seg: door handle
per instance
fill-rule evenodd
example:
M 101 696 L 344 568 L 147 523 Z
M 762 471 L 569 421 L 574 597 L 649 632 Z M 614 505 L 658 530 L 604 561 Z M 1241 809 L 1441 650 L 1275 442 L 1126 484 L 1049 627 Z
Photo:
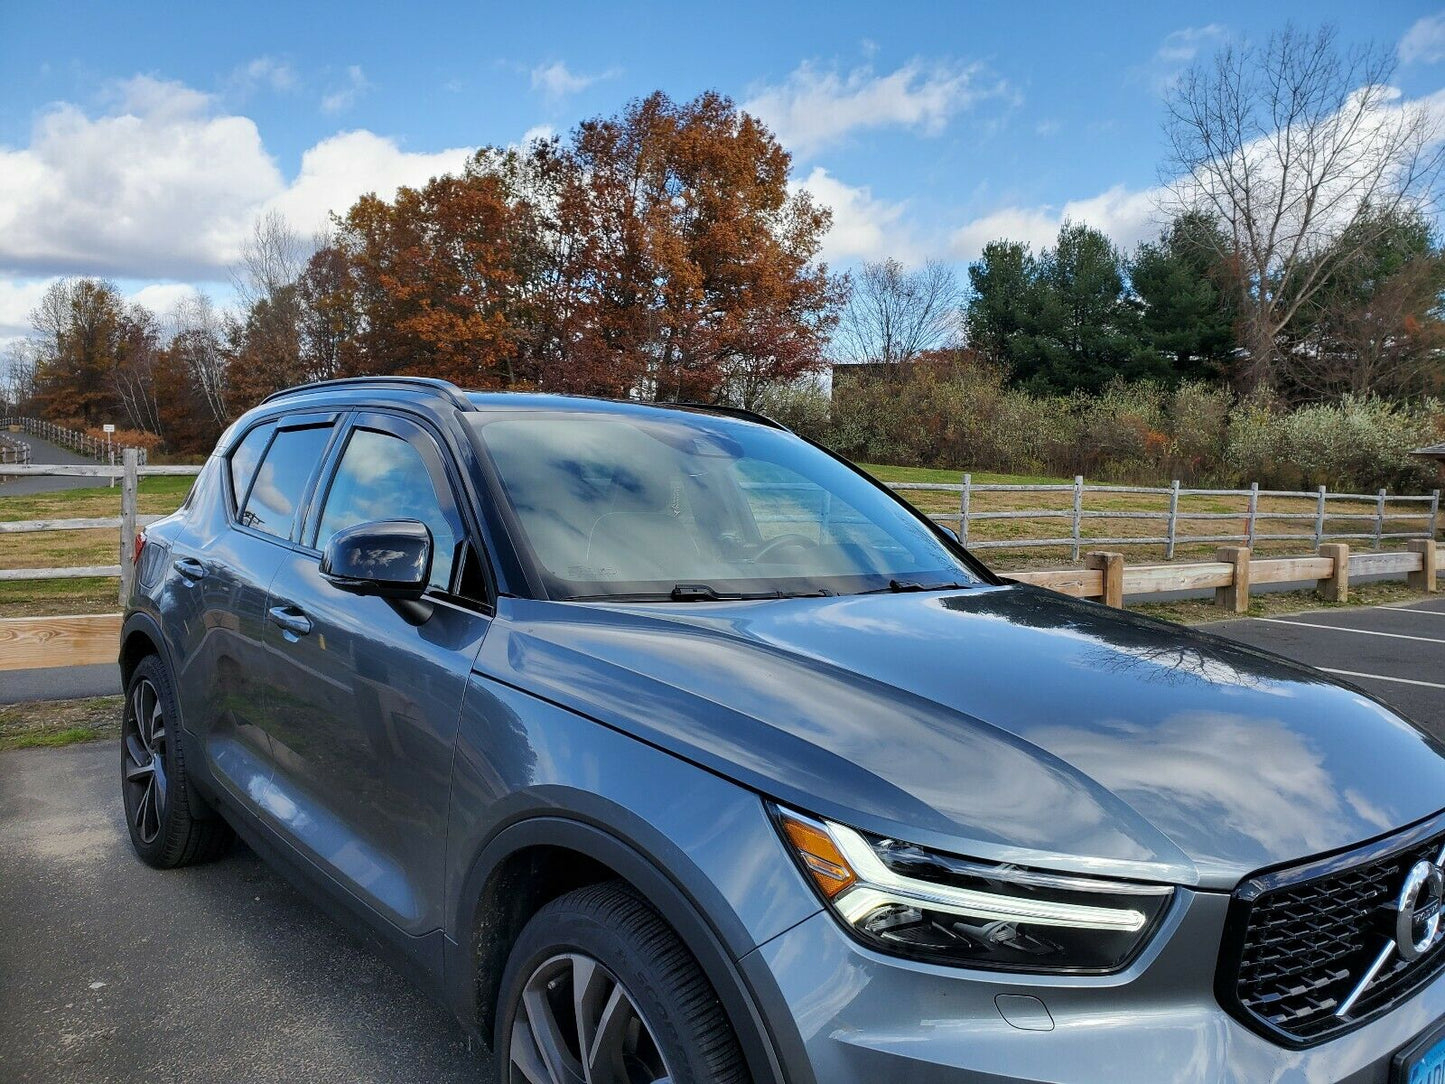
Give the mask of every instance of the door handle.
M 198 582 L 206 576 L 206 567 L 196 558 L 185 557 L 176 560 L 173 565 L 174 570 L 190 583 Z
M 309 618 L 299 608 L 289 605 L 279 605 L 269 609 L 268 613 L 271 621 L 292 637 L 298 638 L 311 632 L 312 624 Z

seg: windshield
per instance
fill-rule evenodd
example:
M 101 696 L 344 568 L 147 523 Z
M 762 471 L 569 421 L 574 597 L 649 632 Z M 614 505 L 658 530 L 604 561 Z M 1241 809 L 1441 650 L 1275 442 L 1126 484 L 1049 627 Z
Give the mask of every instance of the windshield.
M 505 494 L 551 597 L 569 599 L 611 597 L 695 599 L 917 589 L 978 582 L 976 577 L 948 550 L 925 523 L 842 464 L 785 431 L 703 415 L 675 420 L 662 416 L 532 413 L 476 418 L 474 422 L 499 474 Z

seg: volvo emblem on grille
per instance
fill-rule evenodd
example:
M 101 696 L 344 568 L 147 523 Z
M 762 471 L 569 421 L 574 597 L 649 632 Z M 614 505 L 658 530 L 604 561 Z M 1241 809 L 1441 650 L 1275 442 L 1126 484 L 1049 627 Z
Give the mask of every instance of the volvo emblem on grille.
M 1442 909 L 1445 905 L 1445 850 L 1434 861 L 1420 860 L 1408 870 L 1399 894 L 1388 907 L 1389 939 L 1335 1012 L 1336 1017 L 1345 1018 L 1391 956 L 1398 952 L 1403 961 L 1414 961 L 1434 949 L 1445 936 L 1445 926 L 1442 922 Z
M 1438 865 L 1426 860 L 1416 863 L 1409 871 L 1395 905 L 1395 948 L 1405 960 L 1413 960 L 1425 954 L 1439 942 L 1442 931 L 1442 902 L 1445 898 L 1445 874 Z

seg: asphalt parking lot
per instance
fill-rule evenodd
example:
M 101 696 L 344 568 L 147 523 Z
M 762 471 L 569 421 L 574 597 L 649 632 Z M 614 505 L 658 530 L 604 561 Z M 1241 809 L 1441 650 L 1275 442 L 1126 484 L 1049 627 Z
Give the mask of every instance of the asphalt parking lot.
M 0 753 L 0 1080 L 10 1082 L 231 1081 L 445 1082 L 489 1079 L 493 1069 L 446 1014 L 310 904 L 243 847 L 211 866 L 168 872 L 151 871 L 131 855 L 116 795 L 117 754 L 109 744 Z M 1445 598 L 1387 607 L 1334 610 L 1216 623 L 1209 630 L 1329 669 L 1390 702 L 1445 741 Z
M 1341 608 L 1306 612 L 1273 618 L 1258 618 L 1212 623 L 1207 630 L 1319 667 L 1383 699 L 1445 742 L 1445 598 L 1422 599 L 1410 603 L 1366 608 Z

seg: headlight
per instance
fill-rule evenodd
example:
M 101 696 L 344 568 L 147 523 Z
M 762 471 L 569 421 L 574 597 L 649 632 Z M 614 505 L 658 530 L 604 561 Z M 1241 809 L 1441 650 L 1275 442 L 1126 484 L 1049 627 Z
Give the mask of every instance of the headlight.
M 870 947 L 931 962 L 973 967 L 1042 972 L 1112 972 L 1125 966 L 1149 939 L 1172 898 L 1172 887 L 1086 878 L 960 858 L 891 839 L 872 837 L 838 824 L 776 808 L 782 832 L 801 865 L 844 925 Z

